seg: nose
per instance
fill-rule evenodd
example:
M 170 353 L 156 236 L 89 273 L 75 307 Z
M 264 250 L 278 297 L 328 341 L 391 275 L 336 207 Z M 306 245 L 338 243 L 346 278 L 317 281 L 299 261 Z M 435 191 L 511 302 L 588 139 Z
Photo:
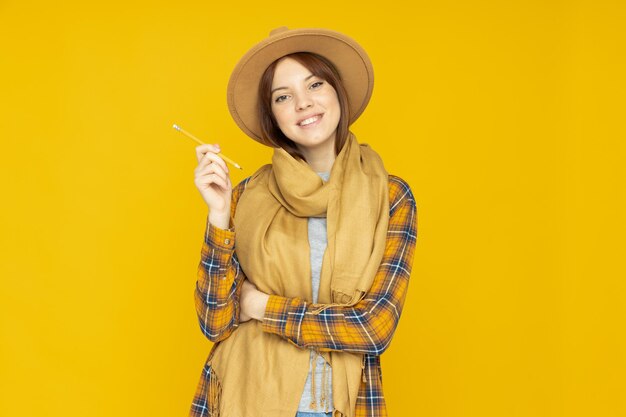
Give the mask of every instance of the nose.
M 310 97 L 309 97 L 305 94 L 301 94 L 297 96 L 296 105 L 298 110 L 302 110 L 312 106 L 312 101 Z

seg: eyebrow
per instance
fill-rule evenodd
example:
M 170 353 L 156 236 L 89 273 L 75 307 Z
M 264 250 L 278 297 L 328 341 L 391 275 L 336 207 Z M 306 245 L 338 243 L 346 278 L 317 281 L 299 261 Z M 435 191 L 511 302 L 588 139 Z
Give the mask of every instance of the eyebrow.
M 282 89 L 287 89 L 287 87 L 278 87 L 274 89 L 272 89 L 270 94 L 272 95 L 275 91 Z M 313 74 L 311 74 L 305 78 L 304 81 L 306 81 L 315 75 Z

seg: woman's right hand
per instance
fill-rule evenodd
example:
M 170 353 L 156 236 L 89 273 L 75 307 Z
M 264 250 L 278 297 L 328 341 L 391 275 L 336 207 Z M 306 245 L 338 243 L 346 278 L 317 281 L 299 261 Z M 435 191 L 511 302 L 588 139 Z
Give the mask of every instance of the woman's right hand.
M 194 171 L 195 175 L 195 184 L 210 210 L 210 216 L 209 220 L 217 226 L 226 229 L 229 227 L 232 190 L 232 185 L 229 175 L 229 171 L 224 160 L 216 154 L 220 152 L 219 145 L 207 144 L 196 146 L 196 151 L 198 164 Z

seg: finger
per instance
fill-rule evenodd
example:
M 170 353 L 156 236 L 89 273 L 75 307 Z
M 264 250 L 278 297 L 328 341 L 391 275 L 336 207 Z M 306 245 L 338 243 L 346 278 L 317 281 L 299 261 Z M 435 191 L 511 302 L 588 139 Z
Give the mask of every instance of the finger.
M 213 175 L 220 178 L 225 183 L 223 184 L 228 184 L 228 177 L 221 168 L 214 164 L 210 164 L 203 172 L 199 172 L 196 176 L 198 178 L 209 177 L 207 176 Z
M 203 167 L 208 165 L 212 163 L 216 163 L 220 165 L 224 170 L 225 172 L 229 171 L 227 166 L 225 162 L 221 157 L 216 154 L 212 152 L 206 152 L 198 165 L 198 168 L 200 171 Z
M 203 168 L 196 171 L 196 176 L 200 176 L 212 173 L 218 174 L 221 178 L 222 177 L 226 182 L 228 178 L 228 172 L 224 170 L 222 166 L 217 163 L 211 163 Z
M 231 189 L 228 184 L 228 181 L 216 174 L 212 173 L 196 178 L 200 183 L 207 186 L 213 184 L 217 185 L 225 191 L 230 191 Z
M 219 164 L 223 167 L 224 171 L 227 172 L 229 171 L 228 167 L 226 163 L 222 157 L 216 154 L 212 153 L 208 153 L 204 156 L 203 160 L 208 162 L 205 162 L 208 164 L 212 162 L 215 162 Z M 210 161 L 209 163 L 208 161 L 209 159 Z
M 196 155 L 199 163 L 201 161 L 204 155 L 208 152 L 219 153 L 220 149 L 219 144 L 201 144 L 203 145 L 196 146 Z
M 194 173 L 197 175 L 208 172 L 213 172 L 209 170 L 207 171 L 208 167 L 217 167 L 220 171 L 226 174 L 230 173 L 224 161 L 219 157 L 214 154 L 209 154 L 203 158 L 203 159 L 194 170 Z
M 225 191 L 229 190 L 227 183 L 224 179 L 215 174 L 210 174 L 196 178 L 196 183 L 199 185 L 209 186 L 214 184 L 225 190 Z

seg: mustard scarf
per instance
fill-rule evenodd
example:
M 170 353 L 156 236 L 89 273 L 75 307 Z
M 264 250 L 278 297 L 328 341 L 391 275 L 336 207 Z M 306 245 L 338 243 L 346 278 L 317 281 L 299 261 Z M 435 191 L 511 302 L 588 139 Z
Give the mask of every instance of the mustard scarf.
M 328 246 L 323 257 L 318 302 L 326 305 L 316 309 L 315 314 L 332 305 L 353 305 L 362 299 L 371 286 L 384 252 L 389 216 L 388 175 L 378 154 L 366 144 L 359 144 L 351 132 L 333 165 L 328 182 L 324 182 L 305 162 L 294 158 L 282 148 L 275 148 L 271 164 L 261 167 L 250 179 L 237 204 L 234 222 L 236 237 L 235 248 L 240 265 L 249 280 L 262 292 L 312 301 L 310 254 L 307 217 L 327 217 Z M 219 409 L 213 413 L 223 417 L 295 417 L 309 369 L 310 350 L 300 348 L 281 337 L 263 331 L 261 322 L 251 320 L 241 324 L 228 338 L 219 343 L 211 360 L 214 376 L 213 386 L 219 388 Z M 320 352 L 332 368 L 332 395 L 336 417 L 353 417 L 361 378 L 363 354 L 342 351 Z

